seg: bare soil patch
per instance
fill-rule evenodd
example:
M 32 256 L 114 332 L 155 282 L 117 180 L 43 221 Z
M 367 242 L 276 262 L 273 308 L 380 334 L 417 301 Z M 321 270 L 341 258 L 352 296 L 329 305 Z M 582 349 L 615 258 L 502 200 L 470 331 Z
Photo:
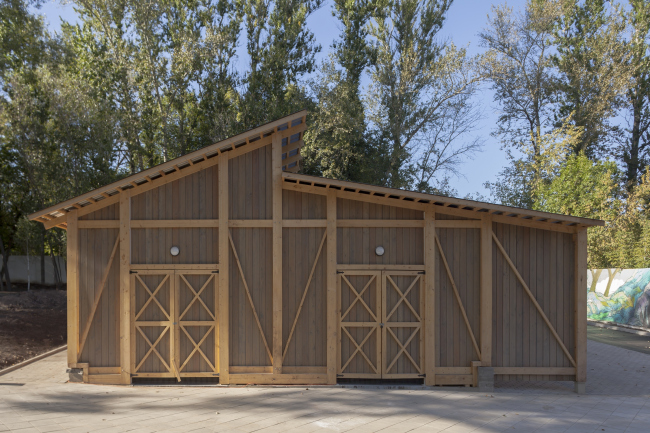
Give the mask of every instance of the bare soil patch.
M 0 292 L 0 370 L 66 344 L 66 290 L 45 289 L 39 286 L 32 285 L 32 290 L 28 291 L 20 285 L 15 285 L 23 290 L 15 292 Z

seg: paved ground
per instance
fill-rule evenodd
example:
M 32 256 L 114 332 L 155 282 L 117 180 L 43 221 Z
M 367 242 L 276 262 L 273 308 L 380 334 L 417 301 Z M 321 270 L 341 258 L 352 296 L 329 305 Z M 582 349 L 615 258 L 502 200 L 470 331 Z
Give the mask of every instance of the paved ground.
M 643 353 L 650 355 L 650 335 L 640 335 L 633 333 L 613 330 L 611 329 L 593 326 L 587 326 L 588 335 L 588 339 Z
M 0 431 L 35 432 L 63 431 L 140 432 L 304 432 L 320 431 L 389 432 L 582 432 L 649 432 L 650 425 L 650 356 L 589 340 L 589 375 L 586 395 L 579 396 L 573 393 L 573 383 L 500 384 L 494 393 L 487 394 L 460 388 L 442 388 L 431 390 L 354 389 L 335 387 L 309 388 L 300 387 L 282 388 L 260 387 L 130 387 L 66 384 L 64 352 L 0 377 Z

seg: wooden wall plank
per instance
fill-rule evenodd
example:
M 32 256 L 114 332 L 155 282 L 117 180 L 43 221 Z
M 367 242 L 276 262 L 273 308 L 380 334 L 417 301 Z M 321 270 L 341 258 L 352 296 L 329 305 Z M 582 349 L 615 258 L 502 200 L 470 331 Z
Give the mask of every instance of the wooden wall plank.
M 491 366 L 492 354 L 492 336 L 493 310 L 492 301 L 493 297 L 492 288 L 492 222 L 490 216 L 485 215 L 481 221 L 480 258 L 480 331 L 481 353 L 482 357 L 481 362 L 481 366 Z
M 586 313 L 587 300 L 587 228 L 582 228 L 576 233 L 575 246 L 575 283 L 574 287 L 575 305 L 574 316 L 575 314 L 575 354 L 577 366 L 576 367 L 576 382 L 586 382 L 587 356 L 587 311 Z
M 327 244 L 326 249 L 327 259 L 326 274 L 327 300 L 326 304 L 327 326 L 327 383 L 332 385 L 336 383 L 336 379 L 338 352 L 338 338 L 337 323 L 338 319 L 337 310 L 337 281 L 336 277 L 337 253 L 337 231 L 336 227 L 337 211 L 337 201 L 335 191 L 328 191 L 326 208 L 327 210 Z
M 435 329 L 435 293 L 436 289 L 435 280 L 436 265 L 435 232 L 435 210 L 425 211 L 424 244 L 425 286 L 424 305 L 424 362 L 425 384 L 429 386 L 435 385 L 436 348 Z
M 120 346 L 122 375 L 122 383 L 127 384 L 131 384 L 131 345 L 130 341 L 131 329 L 131 309 L 130 276 L 131 252 L 131 232 L 130 228 L 131 210 L 131 195 L 128 190 L 120 194 L 120 198 L 119 202 L 120 228 L 119 234 L 120 238 L 120 324 L 121 342 Z
M 229 221 L 229 160 L 227 152 L 220 156 L 220 162 L 218 166 L 218 202 L 219 234 L 218 243 L 219 247 L 218 260 L 220 265 L 219 274 L 219 317 L 218 315 L 219 327 L 218 349 L 219 357 L 219 378 L 220 384 L 229 384 L 229 362 L 230 358 L 229 351 L 230 345 L 229 341 L 230 331 L 229 327 L 230 281 L 229 273 L 230 269 L 229 263 L 230 253 L 228 219 Z
M 282 252 L 283 244 L 282 237 L 283 233 L 282 222 L 283 215 L 282 200 L 283 196 L 282 185 L 282 141 L 279 134 L 275 134 L 272 138 L 272 173 L 271 177 L 272 187 L 272 215 L 273 219 L 272 238 L 272 254 L 273 268 L 272 272 L 273 286 L 272 296 L 273 314 L 273 368 L 274 374 L 282 374 L 282 359 L 283 345 L 282 330 L 283 326 L 282 313 L 283 306 L 282 285 Z
M 75 367 L 78 361 L 79 331 L 79 248 L 79 235 L 77 211 L 73 209 L 68 215 L 67 248 L 67 351 L 68 367 Z

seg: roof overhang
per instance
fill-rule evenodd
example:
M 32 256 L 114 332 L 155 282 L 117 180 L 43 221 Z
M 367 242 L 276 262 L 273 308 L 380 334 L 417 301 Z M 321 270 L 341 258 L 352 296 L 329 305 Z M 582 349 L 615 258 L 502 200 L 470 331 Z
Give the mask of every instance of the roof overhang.
M 426 209 L 432 205 L 445 208 L 447 212 L 460 212 L 469 217 L 472 213 L 493 215 L 496 221 L 543 227 L 560 227 L 564 229 L 605 225 L 604 221 L 525 209 L 469 200 L 325 178 L 294 173 L 298 168 L 297 162 L 301 157 L 298 151 L 303 144 L 302 135 L 306 128 L 306 110 L 302 110 L 251 130 L 133 175 L 29 215 L 29 219 L 42 222 L 46 228 L 59 227 L 66 228 L 67 213 L 77 209 L 82 215 L 118 202 L 121 193 L 128 190 L 135 194 L 146 191 L 216 164 L 220 155 L 228 151 L 231 158 L 271 143 L 271 134 L 280 133 L 283 138 L 288 138 L 287 156 L 283 161 L 283 182 L 286 186 L 307 187 L 316 193 L 332 189 L 336 189 L 350 198 L 368 201 L 372 198 L 396 206 Z
M 65 228 L 65 215 L 75 209 L 80 209 L 100 203 L 107 205 L 116 203 L 120 193 L 127 190 L 140 189 L 147 189 L 169 176 L 180 177 L 195 171 L 198 167 L 214 165 L 221 153 L 234 151 L 238 154 L 245 153 L 256 149 L 268 141 L 274 132 L 291 130 L 291 135 L 302 133 L 306 127 L 306 109 L 297 112 L 180 157 L 78 196 L 49 207 L 29 215 L 29 219 L 44 223 L 47 228 L 58 226 Z M 299 155 L 291 157 L 287 164 L 286 171 L 293 171 L 298 169 L 297 162 Z M 294 149 L 299 149 L 303 145 L 302 136 L 299 141 L 290 145 Z
M 324 190 L 333 188 L 349 194 L 348 197 L 372 197 L 393 200 L 395 206 L 421 207 L 423 209 L 432 204 L 450 210 L 454 209 L 482 214 L 486 213 L 500 217 L 500 221 L 517 220 L 524 222 L 551 224 L 557 226 L 575 227 L 580 226 L 604 226 L 605 222 L 601 220 L 564 215 L 469 200 L 371 185 L 347 181 L 343 181 L 307 175 L 286 172 L 282 174 L 284 183 L 307 186 L 312 187 L 314 192 L 319 188 Z M 472 214 L 468 213 L 468 217 Z

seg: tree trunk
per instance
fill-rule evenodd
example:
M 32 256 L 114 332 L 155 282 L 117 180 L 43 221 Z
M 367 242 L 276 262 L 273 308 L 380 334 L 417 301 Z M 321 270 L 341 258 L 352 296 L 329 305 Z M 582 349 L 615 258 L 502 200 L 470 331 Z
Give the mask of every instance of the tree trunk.
M 56 258 L 54 255 L 52 250 L 51 249 L 50 254 L 52 260 L 54 279 L 55 279 L 56 289 L 59 290 L 61 289 L 61 280 L 60 271 L 58 267 Z
M 5 283 L 8 291 L 12 291 L 13 290 L 10 278 L 8 267 L 8 254 L 5 250 L 3 240 L 1 236 L 0 238 L 0 254 L 2 254 L 3 260 L 3 267 L 5 279 Z
M 613 282 L 614 278 L 622 269 L 618 268 L 615 268 L 612 273 L 608 268 L 608 281 L 604 295 L 605 297 L 609 297 L 610 289 Z
M 40 224 L 39 225 L 41 229 L 40 232 L 41 249 L 40 266 L 41 264 L 40 275 L 40 282 L 43 286 L 45 283 L 45 230 L 44 225 Z
M 640 127 L 642 112 L 642 102 L 638 96 L 638 90 L 633 97 L 633 122 L 629 148 L 627 154 L 623 156 L 626 164 L 626 178 L 628 191 L 630 190 L 637 184 L 637 180 L 640 162 L 639 159 L 639 145 L 641 137 Z
M 595 292 L 597 284 L 598 281 L 602 272 L 602 269 L 599 269 L 594 272 L 594 270 L 591 270 L 592 276 L 592 281 L 589 292 Z

